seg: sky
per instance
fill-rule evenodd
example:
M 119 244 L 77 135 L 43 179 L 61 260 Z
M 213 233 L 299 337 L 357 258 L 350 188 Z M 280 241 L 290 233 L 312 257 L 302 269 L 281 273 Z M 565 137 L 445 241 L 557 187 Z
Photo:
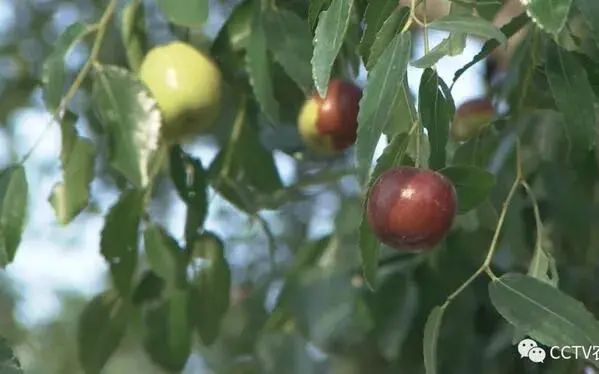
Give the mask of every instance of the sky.
M 13 281 L 22 299 L 17 308 L 17 319 L 23 323 L 31 326 L 45 321 L 60 312 L 60 303 L 55 293 L 62 290 L 76 290 L 90 297 L 105 288 L 106 263 L 99 253 L 99 240 L 103 222 L 102 215 L 86 215 L 85 219 L 77 218 L 70 226 L 62 227 L 57 224 L 51 207 L 47 200 L 53 185 L 60 180 L 60 134 L 58 126 L 53 126 L 25 165 L 29 184 L 29 216 L 22 242 L 14 262 L 6 268 L 6 272 Z M 16 143 L 16 152 L 21 156 L 27 152 L 44 129 L 51 118 L 42 105 L 39 91 L 35 94 L 36 107 L 30 107 L 17 111 L 10 122 Z M 483 68 L 480 62 L 462 76 L 452 90 L 456 106 L 466 100 L 483 94 L 484 88 L 480 78 Z M 450 85 L 455 71 L 470 61 L 483 45 L 479 40 L 469 40 L 463 54 L 455 57 L 446 57 L 437 64 L 438 74 Z M 331 230 L 338 203 L 332 195 L 321 195 L 323 211 L 317 213 L 311 224 L 310 235 L 314 237 L 325 234 Z M 230 233 L 228 228 L 235 226 L 228 222 L 224 224 L 218 212 L 226 204 L 218 198 L 210 209 L 206 228 L 225 236 Z M 94 182 L 92 186 L 92 196 L 104 213 L 116 201 L 117 195 L 114 191 L 107 191 Z M 284 182 L 289 185 L 295 178 L 294 163 L 289 156 L 276 152 L 275 158 Z M 78 18 L 77 10 L 72 6 L 61 6 L 53 19 L 56 29 L 63 29 Z M 14 17 L 10 1 L 0 0 L 0 34 L 9 30 Z M 206 166 L 217 153 L 217 148 L 205 145 L 191 149 L 193 155 L 200 158 Z M 8 152 L 8 136 L 0 129 L 0 166 L 14 160 Z M 422 70 L 410 67 L 407 72 L 410 89 L 416 94 Z M 222 22 L 222 14 L 213 12 L 206 28 L 213 36 Z M 168 229 L 176 235 L 183 235 L 182 220 L 165 220 Z M 68 61 L 70 66 L 79 66 L 85 57 L 83 49 L 78 49 Z M 431 49 L 448 34 L 442 32 L 429 31 Z M 186 211 L 180 202 L 173 207 L 172 215 L 181 216 Z M 421 36 L 416 45 L 415 59 L 424 54 Z M 376 158 L 382 151 L 386 142 L 382 137 L 376 152 Z M 357 81 L 363 82 L 366 76 L 363 68 Z M 244 223 L 244 218 L 240 216 L 240 223 Z

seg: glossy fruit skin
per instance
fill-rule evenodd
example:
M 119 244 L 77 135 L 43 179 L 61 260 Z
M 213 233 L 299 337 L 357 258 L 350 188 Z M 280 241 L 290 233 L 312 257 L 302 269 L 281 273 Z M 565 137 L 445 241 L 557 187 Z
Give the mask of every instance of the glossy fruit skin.
M 396 167 L 383 172 L 375 182 L 370 190 L 367 202 L 367 219 L 376 236 L 386 245 L 399 250 L 414 251 L 424 251 L 432 248 L 442 241 L 451 228 L 454 219 L 457 212 L 457 194 L 451 181 L 438 172 L 410 167 Z
M 354 144 L 357 136 L 359 104 L 362 94 L 361 89 L 352 83 L 337 79 L 333 79 L 329 83 L 326 98 L 322 98 L 316 93 L 306 100 L 298 116 L 298 128 L 301 138 L 310 149 L 323 153 L 329 154 L 338 152 L 348 148 Z
M 465 102 L 457 108 L 451 127 L 451 138 L 457 141 L 464 141 L 468 140 L 477 134 L 481 129 L 492 121 L 495 115 L 495 110 L 491 101 L 487 98 L 477 98 Z
M 221 73 L 216 64 L 207 56 L 192 46 L 179 41 L 175 41 L 151 49 L 145 57 L 139 72 L 140 78 L 150 91 L 157 102 L 163 117 L 162 135 L 166 141 L 177 142 L 187 137 L 205 132 L 216 120 L 219 114 L 222 94 L 222 78 Z

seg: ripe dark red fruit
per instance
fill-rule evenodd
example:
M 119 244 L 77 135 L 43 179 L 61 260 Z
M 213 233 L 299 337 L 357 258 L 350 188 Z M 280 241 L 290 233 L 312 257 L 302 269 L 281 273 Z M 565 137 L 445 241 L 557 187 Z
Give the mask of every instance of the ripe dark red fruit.
M 410 167 L 398 167 L 384 171 L 371 187 L 367 202 L 367 219 L 375 234 L 381 242 L 393 248 L 401 250 L 420 251 L 430 249 L 436 245 L 443 239 L 450 229 L 457 211 L 457 194 L 451 181 L 438 172 Z
M 324 153 L 333 153 L 347 148 L 354 144 L 357 135 L 359 104 L 362 94 L 361 89 L 350 82 L 334 79 L 329 82 L 326 98 L 322 98 L 316 93 L 306 100 L 298 116 L 298 124 L 299 132 L 303 140 L 310 149 Z

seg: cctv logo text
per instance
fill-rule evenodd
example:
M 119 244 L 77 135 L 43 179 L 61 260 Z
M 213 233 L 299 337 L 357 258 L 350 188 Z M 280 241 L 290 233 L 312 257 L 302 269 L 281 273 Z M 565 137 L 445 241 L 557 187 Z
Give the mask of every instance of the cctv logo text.
M 599 360 L 599 346 L 563 346 L 562 347 L 554 346 L 550 348 L 549 353 L 550 357 L 554 359 L 565 359 L 567 360 L 572 359 Z

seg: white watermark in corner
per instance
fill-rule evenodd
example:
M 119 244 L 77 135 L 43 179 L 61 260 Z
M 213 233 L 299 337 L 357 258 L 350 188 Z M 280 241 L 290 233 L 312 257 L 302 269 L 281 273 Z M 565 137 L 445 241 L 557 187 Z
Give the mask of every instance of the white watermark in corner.
M 566 360 L 575 359 L 582 359 L 590 361 L 599 361 L 599 345 L 588 346 L 576 345 L 554 346 L 547 348 L 540 347 L 538 343 L 532 339 L 528 338 L 525 338 L 518 343 L 517 348 L 520 358 L 527 358 L 534 363 L 543 363 L 548 355 L 555 360 L 562 359 Z

